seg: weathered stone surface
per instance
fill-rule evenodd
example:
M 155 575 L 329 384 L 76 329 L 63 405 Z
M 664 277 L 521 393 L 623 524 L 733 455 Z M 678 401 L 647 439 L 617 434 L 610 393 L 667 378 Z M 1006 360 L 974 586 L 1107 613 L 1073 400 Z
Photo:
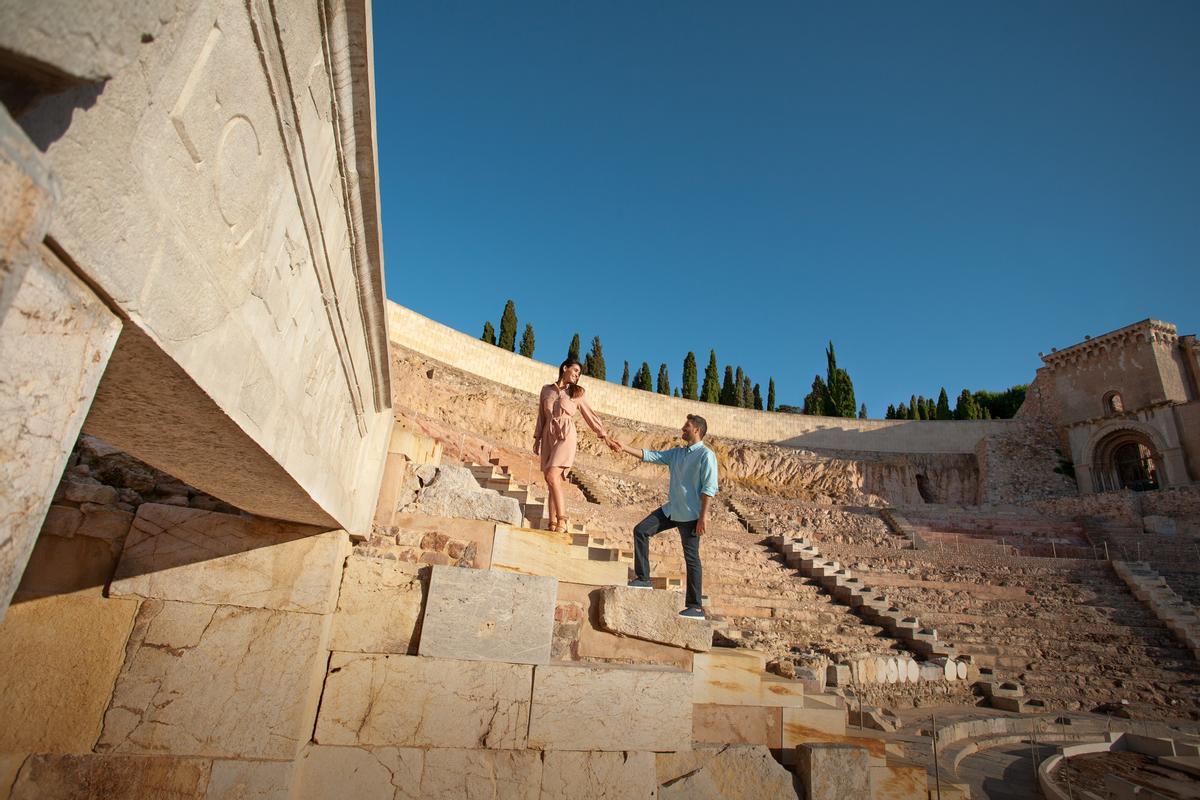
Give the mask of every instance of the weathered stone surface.
M 299 761 L 294 800 L 324 800 L 335 797 L 349 797 L 358 800 L 429 800 L 433 798 L 469 798 L 473 800 L 538 800 L 542 776 L 541 755 L 534 751 L 508 751 L 468 749 L 421 749 L 386 747 L 309 746 Z
M 334 612 L 342 561 L 349 552 L 349 538 L 344 531 L 321 532 L 314 527 L 158 504 L 141 505 L 125 544 L 109 594 L 120 596 L 131 595 L 151 598 L 324 614 Z
M 324 669 L 329 617 L 273 610 L 146 600 L 139 611 L 125 661 L 106 715 L 97 751 L 123 753 L 164 753 L 232 758 L 291 759 L 309 738 Z
M 870 767 L 871 800 L 927 800 L 929 787 L 927 770 L 924 766 L 905 764 L 888 764 Z
M 351 745 L 509 749 L 525 748 L 527 740 L 533 667 L 525 665 L 460 661 L 393 655 L 359 655 L 335 652 L 331 657 L 314 740 L 323 745 Z
M 564 625 L 562 619 L 556 627 L 556 639 L 561 631 L 565 638 L 565 655 L 555 657 L 564 660 L 610 661 L 618 663 L 659 664 L 691 671 L 693 654 L 688 650 L 657 643 L 619 636 L 599 628 L 599 606 L 602 589 L 592 585 L 565 582 L 560 579 L 557 602 L 560 613 L 579 618 Z
M 421 620 L 429 568 L 409 563 L 351 555 L 346 561 L 333 626 L 330 646 L 332 650 L 352 652 L 415 654 L 421 633 Z
M 540 800 L 576 800 L 580 798 L 604 798 L 608 800 L 649 800 L 656 796 L 657 785 L 654 754 L 649 752 L 598 752 L 552 751 L 544 755 Z
M 735 705 L 764 705 L 762 685 L 766 658 L 759 652 L 729 648 L 717 648 L 705 653 L 697 653 L 693 660 L 693 702 L 700 703 Z
M 550 658 L 557 582 L 554 578 L 441 566 L 433 566 L 418 652 L 424 656 L 479 661 L 497 661 L 527 664 L 547 664 Z
M 45 596 L 81 592 L 100 597 L 104 587 L 112 576 L 119 558 L 119 545 L 104 540 L 81 535 L 68 538 L 43 533 L 39 536 L 18 587 L 17 597 Z
M 657 755 L 657 772 L 660 785 L 658 800 L 757 800 L 762 797 L 777 800 L 794 800 L 799 797 L 792 773 L 775 761 L 767 747 L 755 746 L 703 747 L 689 754 L 665 753 Z
M 534 673 L 533 700 L 529 730 L 529 747 L 549 750 L 639 750 L 653 751 L 690 749 L 692 728 L 691 676 L 686 672 L 665 668 L 638 667 L 616 668 L 567 665 L 539 666 Z
M 684 608 L 684 596 L 678 592 L 635 589 L 621 586 L 609 586 L 602 589 L 600 604 L 600 624 L 603 629 L 616 634 L 685 648 L 694 651 L 706 651 L 712 648 L 712 624 L 706 620 L 690 620 L 679 617 L 678 612 Z
M 62 755 L 32 755 L 21 769 L 12 790 L 11 800 L 108 800 L 113 797 L 125 800 L 204 800 L 210 772 L 210 763 L 208 759 L 164 756 Z
M 494 491 L 482 489 L 468 468 L 444 464 L 436 467 L 437 473 L 427 484 L 422 487 L 415 500 L 398 509 L 400 513 L 417 513 L 440 517 L 482 520 L 492 520 L 514 526 L 521 525 L 520 505 L 516 499 L 503 496 Z
M 393 518 L 391 528 L 396 529 L 397 543 L 401 545 L 418 546 L 428 533 L 441 534 L 449 538 L 475 544 L 475 553 L 469 566 L 477 569 L 488 569 L 491 565 L 491 558 L 496 526 L 494 522 L 482 520 L 449 519 L 429 516 L 424 514 L 396 514 Z
M 26 753 L 0 753 L 0 800 L 10 800 L 11 789 L 15 783 L 19 771 L 28 757 Z
M 124 657 L 125 645 L 133 625 L 138 603 L 130 600 L 108 600 L 84 595 L 63 595 L 28 600 L 14 604 L 0 626 L 0 731 L 0 752 L 90 752 L 100 733 L 101 721 Z
M 213 760 L 205 800 L 290 800 L 290 796 L 294 766 L 292 762 L 250 761 L 239 760 Z
M 870 798 L 869 752 L 864 748 L 846 744 L 818 743 L 800 744 L 796 750 L 797 761 L 796 773 L 806 794 L 807 800 L 844 800 L 848 798 Z
M 732 705 L 695 704 L 693 710 L 693 741 L 706 743 L 762 745 L 771 748 L 778 749 L 782 747 L 782 707 Z

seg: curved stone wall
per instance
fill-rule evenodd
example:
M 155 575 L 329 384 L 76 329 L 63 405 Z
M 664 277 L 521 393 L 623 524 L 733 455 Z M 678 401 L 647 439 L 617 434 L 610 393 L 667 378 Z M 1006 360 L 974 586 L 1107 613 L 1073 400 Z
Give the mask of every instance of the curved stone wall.
M 707 419 L 711 435 L 813 449 L 895 453 L 974 453 L 976 444 L 985 436 L 1003 431 L 1013 423 L 1008 420 L 960 421 L 863 420 L 764 412 L 702 403 L 664 396 L 585 377 L 582 382 L 588 391 L 588 402 L 596 412 L 657 426 L 678 427 L 689 413 L 699 413 Z M 388 305 L 389 336 L 393 343 L 453 367 L 534 395 L 556 377 L 556 367 L 500 349 L 428 318 L 390 301 Z

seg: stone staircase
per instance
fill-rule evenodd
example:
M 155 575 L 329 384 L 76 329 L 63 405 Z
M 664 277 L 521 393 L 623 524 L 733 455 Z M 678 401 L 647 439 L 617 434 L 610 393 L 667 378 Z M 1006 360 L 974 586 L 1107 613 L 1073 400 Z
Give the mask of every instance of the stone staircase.
M 599 483 L 593 475 L 574 466 L 568 473 L 568 480 L 580 490 L 589 503 L 601 505 L 610 505 L 611 501 Z
M 1168 586 L 1166 580 L 1146 562 L 1112 561 L 1113 568 L 1138 599 L 1147 605 L 1155 615 L 1190 651 L 1194 657 L 1200 659 L 1200 617 L 1193 606 L 1182 598 Z

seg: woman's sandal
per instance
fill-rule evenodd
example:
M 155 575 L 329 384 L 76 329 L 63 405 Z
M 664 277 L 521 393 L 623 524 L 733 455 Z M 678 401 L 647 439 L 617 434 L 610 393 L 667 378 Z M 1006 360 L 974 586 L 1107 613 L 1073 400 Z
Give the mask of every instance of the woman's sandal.
M 557 521 L 553 529 L 556 532 L 566 533 L 568 530 L 568 518 L 560 516 Z

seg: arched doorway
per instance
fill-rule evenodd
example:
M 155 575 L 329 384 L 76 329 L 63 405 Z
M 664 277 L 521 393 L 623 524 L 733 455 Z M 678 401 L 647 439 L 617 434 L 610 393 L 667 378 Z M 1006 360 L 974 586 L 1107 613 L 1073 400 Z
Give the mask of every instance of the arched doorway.
M 1163 469 L 1161 456 L 1147 436 L 1139 431 L 1122 429 L 1107 436 L 1097 444 L 1093 460 L 1096 491 L 1110 491 L 1124 489 L 1143 491 L 1158 489 L 1163 483 Z

